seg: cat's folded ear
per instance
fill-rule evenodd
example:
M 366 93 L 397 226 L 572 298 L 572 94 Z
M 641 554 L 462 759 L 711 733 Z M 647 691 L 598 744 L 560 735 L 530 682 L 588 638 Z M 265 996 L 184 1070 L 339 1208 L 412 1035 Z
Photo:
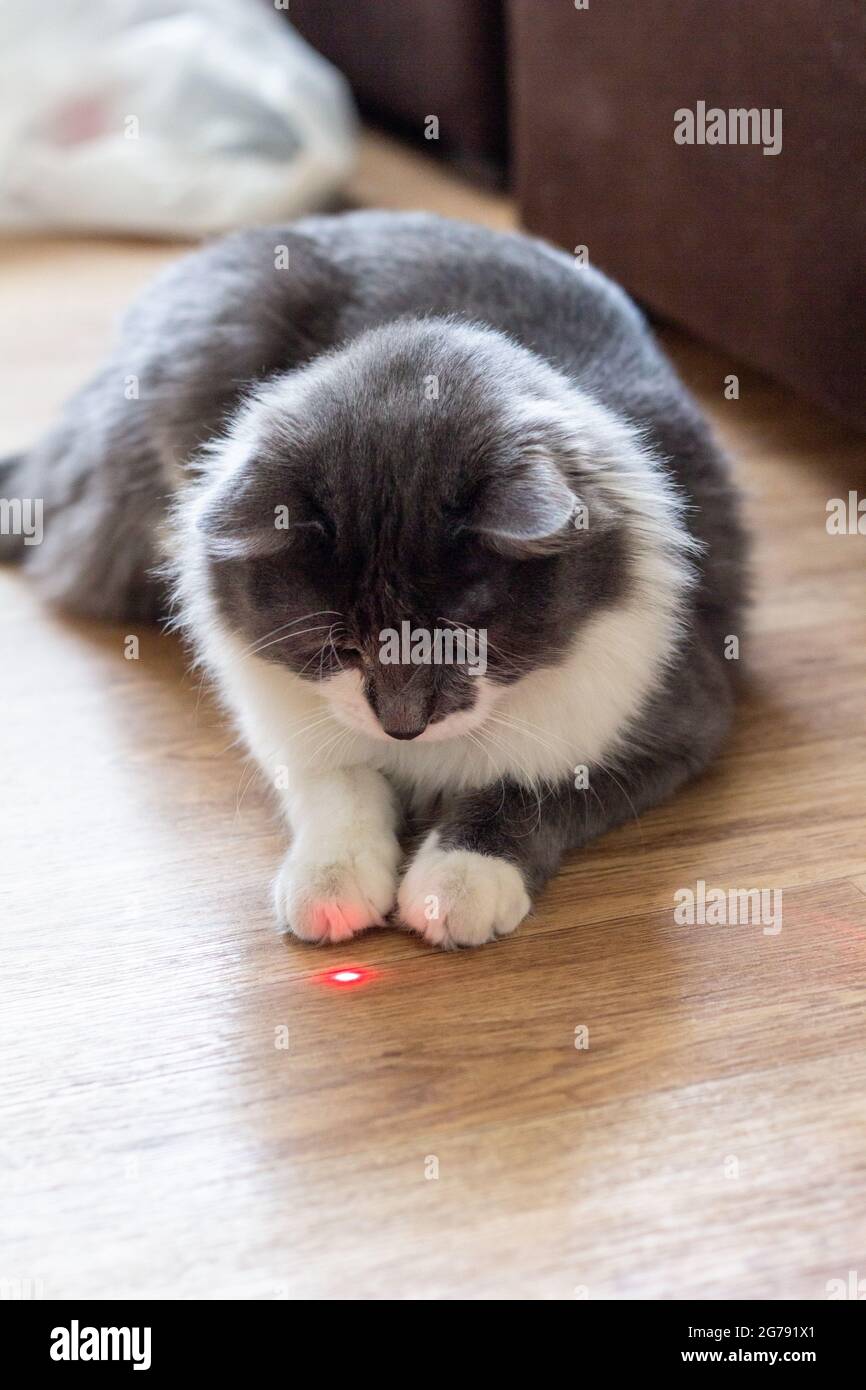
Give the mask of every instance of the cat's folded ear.
M 232 477 L 222 482 L 211 496 L 205 500 L 196 517 L 196 530 L 203 537 L 207 554 L 214 560 L 250 560 L 277 555 L 289 546 L 294 534 L 301 528 L 324 529 L 320 521 L 303 513 L 298 500 L 274 480 L 250 470 L 245 475 Z
M 521 559 L 562 553 L 581 542 L 581 534 L 591 530 L 595 536 L 616 526 L 616 507 L 603 482 L 599 462 L 623 453 L 623 432 L 602 409 L 588 399 L 578 395 L 568 406 L 547 399 L 519 402 L 514 419 L 516 428 L 507 445 L 508 452 L 498 472 L 490 479 L 479 495 L 474 528 L 487 545 L 501 552 Z
M 583 504 L 552 460 L 531 457 L 514 469 L 505 471 L 490 481 L 481 494 L 472 528 L 487 545 L 500 553 L 519 558 L 556 554 L 566 549 L 575 539 L 575 521 L 582 514 Z

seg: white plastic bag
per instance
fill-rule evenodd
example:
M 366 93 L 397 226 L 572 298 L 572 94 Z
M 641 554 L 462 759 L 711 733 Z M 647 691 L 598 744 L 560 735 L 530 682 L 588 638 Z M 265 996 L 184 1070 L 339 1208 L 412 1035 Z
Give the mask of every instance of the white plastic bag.
M 354 158 L 356 116 L 345 80 L 301 39 L 267 0 L 65 0 L 62 5 L 0 0 L 0 230 L 75 229 L 193 237 L 297 215 L 322 204 L 345 180 Z

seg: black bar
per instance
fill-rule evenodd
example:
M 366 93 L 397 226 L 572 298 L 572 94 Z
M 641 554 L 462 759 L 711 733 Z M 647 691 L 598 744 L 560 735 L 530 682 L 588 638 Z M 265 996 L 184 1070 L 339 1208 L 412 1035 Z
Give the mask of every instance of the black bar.
M 368 1336 L 358 1339 L 356 1327 L 331 1333 L 323 1344 L 315 1312 L 311 1321 L 287 1306 L 290 1299 L 261 1302 L 18 1301 L 0 1303 L 0 1339 L 22 1374 L 49 1372 L 52 1379 L 127 1374 L 156 1381 L 190 1371 L 230 1375 L 268 1372 L 290 1377 L 297 1357 L 319 1357 L 327 1373 L 353 1359 L 352 1369 L 367 1375 L 387 1359 L 392 1342 L 377 1310 L 370 1310 Z M 854 1365 L 864 1329 L 863 1309 L 850 1306 L 863 1298 L 858 1291 L 821 1302 L 573 1302 L 561 1329 L 569 1337 L 577 1376 L 588 1364 L 652 1374 L 678 1368 L 699 1373 L 708 1366 L 735 1372 L 742 1367 L 770 1373 L 795 1366 L 827 1374 Z M 455 1349 L 440 1331 L 424 1338 L 424 1371 L 435 1362 L 437 1342 L 453 1366 Z M 399 1343 L 406 1330 L 394 1331 Z

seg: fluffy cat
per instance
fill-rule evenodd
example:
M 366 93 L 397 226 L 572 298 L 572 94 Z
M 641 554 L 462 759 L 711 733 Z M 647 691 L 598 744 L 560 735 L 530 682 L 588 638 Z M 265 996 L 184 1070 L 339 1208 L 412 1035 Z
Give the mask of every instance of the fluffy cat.
M 180 622 L 282 803 L 294 836 L 274 890 L 279 921 L 308 941 L 341 941 L 391 915 L 435 945 L 477 945 L 514 931 L 563 855 L 668 796 L 714 757 L 730 723 L 736 662 L 726 661 L 725 640 L 740 631 L 745 547 L 729 472 L 702 419 L 632 302 L 600 273 L 535 240 L 419 214 L 358 212 L 242 233 L 178 261 L 156 280 L 126 317 L 117 350 L 44 440 L 0 474 L 0 491 L 44 500 L 44 542 L 28 548 L 4 535 L 51 599 L 79 612 L 121 618 L 165 616 L 167 555 Z M 383 658 L 385 633 L 434 634 L 481 634 L 484 666 L 463 660 Z M 401 876 L 400 836 L 407 814 L 428 827 Z

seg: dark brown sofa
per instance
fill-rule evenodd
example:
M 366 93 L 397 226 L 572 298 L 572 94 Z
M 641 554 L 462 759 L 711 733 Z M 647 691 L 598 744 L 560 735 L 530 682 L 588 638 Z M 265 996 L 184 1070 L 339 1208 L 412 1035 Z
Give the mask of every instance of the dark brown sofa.
M 866 8 L 861 0 L 727 0 L 720 6 L 697 0 L 591 0 L 584 10 L 568 0 L 292 0 L 290 17 L 303 34 L 346 73 L 364 110 L 422 142 L 426 116 L 439 116 L 440 139 L 425 148 L 461 160 L 464 167 L 505 167 L 507 128 L 514 189 L 527 227 L 569 248 L 580 246 L 652 310 L 787 383 L 846 419 L 866 426 L 866 186 Z M 749 111 L 781 114 L 781 149 L 765 155 L 761 143 L 697 143 L 677 143 L 677 111 L 705 112 Z

